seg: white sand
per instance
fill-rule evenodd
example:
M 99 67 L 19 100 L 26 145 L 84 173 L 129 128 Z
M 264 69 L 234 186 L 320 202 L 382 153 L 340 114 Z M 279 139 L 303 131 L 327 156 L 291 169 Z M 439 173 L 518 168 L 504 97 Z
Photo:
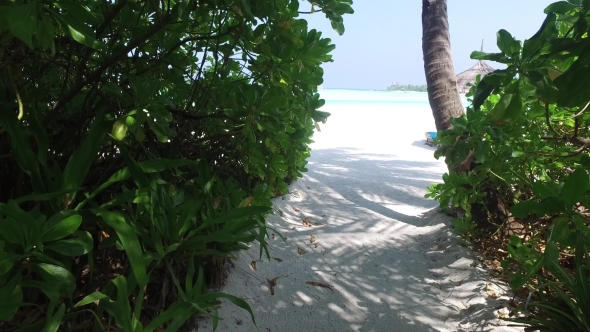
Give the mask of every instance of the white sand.
M 427 109 L 411 109 L 403 114 L 385 109 L 359 110 L 352 107 L 338 108 L 316 136 L 308 174 L 291 186 L 291 193 L 275 200 L 275 209 L 282 212 L 269 216 L 266 222 L 288 238 L 284 243 L 278 236 L 270 240 L 272 257 L 281 258 L 282 262 L 262 258 L 253 270 L 251 262 L 259 259 L 259 245 L 253 244 L 250 250 L 241 253 L 229 268 L 229 277 L 223 291 L 244 298 L 253 308 L 257 324 L 253 325 L 247 312 L 225 301 L 218 313 L 225 319 L 219 323 L 218 331 L 262 331 L 266 332 L 339 331 L 522 331 L 522 328 L 509 328 L 495 317 L 505 311 L 507 297 L 493 298 L 486 293 L 490 286 L 500 295 L 506 287 L 491 278 L 474 254 L 460 245 L 461 240 L 450 234 L 449 218 L 437 212 L 437 202 L 423 198 L 427 186 L 439 181 L 445 170 L 444 162 L 433 159 L 434 149 L 425 145 L 423 132 L 433 129 L 433 120 Z M 199 321 L 199 331 L 211 331 L 211 319 Z M 310 285 L 307 280 L 333 285 L 333 290 Z M 266 279 L 278 278 L 272 296 Z M 301 222 L 305 218 L 320 225 L 308 227 Z M 306 251 L 301 256 L 298 252 L 299 248 Z M 310 243 L 312 234 L 317 242 Z

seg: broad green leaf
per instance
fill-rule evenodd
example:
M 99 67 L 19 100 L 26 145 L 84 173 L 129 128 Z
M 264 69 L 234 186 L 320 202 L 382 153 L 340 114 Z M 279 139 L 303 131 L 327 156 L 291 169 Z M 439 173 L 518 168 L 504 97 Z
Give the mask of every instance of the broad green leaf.
M 556 23 L 556 15 L 553 13 L 547 11 L 551 5 L 545 9 L 548 14 L 538 32 L 529 39 L 524 41 L 523 48 L 523 58 L 526 59 L 533 56 L 539 52 L 543 47 L 543 46 L 548 44 L 548 39 L 553 36 L 557 34 Z
M 33 245 L 41 246 L 40 233 L 37 224 L 31 215 L 22 210 L 14 201 L 9 201 L 8 204 L 0 203 L 0 225 L 0 236 L 4 238 L 7 242 L 14 243 L 22 246 L 25 251 L 29 251 Z
M 510 207 L 510 212 L 516 217 L 520 219 L 524 219 L 528 217 L 529 215 L 534 213 L 538 213 L 539 203 L 535 201 L 530 200 L 528 201 L 521 202 Z
M 523 111 L 523 103 L 518 88 L 512 93 L 507 93 L 503 95 L 500 100 L 492 110 L 492 114 L 495 121 L 502 122 L 506 122 L 511 121 L 517 118 L 522 115 Z M 517 82 L 514 84 L 518 84 Z
M 116 232 L 123 246 L 132 267 L 134 275 L 138 282 L 141 288 L 145 287 L 148 282 L 148 277 L 145 264 L 143 257 L 143 252 L 137 236 L 131 226 L 127 222 L 124 217 L 120 214 L 99 209 L 93 209 L 94 212 L 104 220 L 106 224 L 113 228 Z
M 83 181 L 86 177 L 91 166 L 96 159 L 104 137 L 109 129 L 109 123 L 103 119 L 102 114 L 97 114 L 94 119 L 93 123 L 91 124 L 87 135 L 82 142 L 70 157 L 65 167 L 63 176 L 64 176 L 65 187 L 64 190 L 80 187 Z M 64 206 L 67 207 L 74 198 L 76 194 L 72 193 L 66 195 Z
M 102 300 L 106 298 L 110 298 L 108 296 L 98 291 L 96 291 L 86 296 L 81 300 L 77 303 L 76 303 L 74 307 L 79 307 Z
M 193 316 L 195 311 L 193 310 L 185 310 L 187 311 L 180 312 L 168 325 L 165 331 L 168 332 L 175 332 L 179 330 L 184 326 L 186 321 L 192 316 Z M 199 312 L 198 307 L 195 303 L 191 303 L 192 307 L 195 308 Z M 204 314 L 208 313 L 204 310 L 200 310 L 200 313 Z
M 497 46 L 502 52 L 508 56 L 512 57 L 516 55 L 520 51 L 521 45 L 520 47 L 520 42 L 515 39 L 508 31 L 502 29 L 497 32 Z
M 584 169 L 579 168 L 567 178 L 561 191 L 561 195 L 563 198 L 567 208 L 573 208 L 574 204 L 580 201 L 584 197 L 586 192 L 590 189 L 590 182 L 588 174 Z
M 29 3 L 4 7 L 0 7 L 2 11 L 4 11 L 7 18 L 7 26 L 10 33 L 24 42 L 32 49 L 33 49 L 32 37 L 37 27 L 37 12 L 36 1 L 30 1 Z
M 561 75 L 553 81 L 558 90 L 557 97 L 557 102 L 560 106 L 567 107 L 571 107 L 584 106 L 588 101 L 588 95 L 590 95 L 590 76 L 586 74 L 590 71 L 590 49 L 585 49 L 575 62 Z
M 22 256 L 17 254 L 4 251 L 3 252 L 0 248 L 0 276 L 1 276 L 7 273 Z
M 512 62 L 507 56 L 502 53 L 489 53 L 478 51 L 473 51 L 470 56 L 471 59 L 480 60 L 488 60 L 506 64 L 508 64 Z
M 473 106 L 476 111 L 479 111 L 484 102 L 490 95 L 494 90 L 495 88 L 494 86 L 486 82 L 485 77 L 484 80 L 480 81 L 477 86 L 476 89 L 475 95 L 473 99 Z M 490 75 L 492 74 L 487 74 L 486 77 Z
M 576 10 L 577 7 L 566 1 L 560 1 L 553 3 L 548 6 L 544 9 L 544 13 L 549 14 L 551 13 L 562 14 L 562 15 L 568 13 L 568 12 Z
M 55 3 L 55 4 L 64 11 L 71 16 L 78 19 L 83 22 L 92 26 L 100 24 L 101 20 L 97 18 L 96 13 L 94 13 L 86 7 L 84 2 L 72 1 L 59 1 Z
M 124 331 L 134 331 L 131 318 L 132 314 L 131 309 L 129 302 L 128 296 L 129 292 L 128 285 L 126 280 L 123 276 L 119 276 L 112 280 L 112 283 L 116 285 L 117 289 L 117 300 L 113 304 L 113 309 L 111 312 L 115 317 L 118 325 L 122 327 Z
M 54 34 L 54 27 L 50 19 L 45 16 L 43 16 L 37 28 L 35 35 L 37 40 L 39 44 L 44 50 L 51 49 L 53 54 L 55 53 Z
M 83 231 L 77 231 L 76 233 L 77 237 L 72 239 L 67 239 L 45 244 L 44 249 L 54 251 L 66 256 L 82 256 L 93 250 L 93 239 L 89 232 Z
M 91 199 L 114 183 L 125 181 L 131 177 L 131 175 L 128 169 L 125 168 L 118 171 L 111 175 L 109 179 L 94 190 L 90 196 L 76 207 L 76 210 L 79 210 Z
M 312 117 L 316 122 L 325 122 L 327 119 L 331 114 L 327 112 L 321 111 L 316 111 L 318 110 L 314 111 L 313 110 Z
M 74 291 L 76 287 L 76 283 L 73 275 L 67 270 L 63 267 L 51 264 L 41 263 L 33 265 L 33 269 L 41 275 L 41 279 L 52 289 L 62 294 L 70 294 Z
M 67 216 L 72 212 L 65 212 L 70 210 L 64 210 L 66 211 L 61 211 L 57 214 L 53 216 L 47 221 L 42 229 L 41 236 L 42 241 L 45 242 L 53 241 L 61 239 L 75 232 L 80 226 L 82 222 L 82 217 L 76 214 Z
M 570 232 L 568 218 L 566 217 L 557 217 L 553 222 L 551 233 L 551 237 L 550 240 L 560 242 L 558 241 L 563 240 L 568 237 Z
M 23 295 L 21 282 L 23 277 L 19 274 L 15 274 L 10 280 L 5 281 L 3 280 L 4 285 L 0 286 L 0 299 L 2 299 L 0 302 L 0 321 L 9 321 L 13 318 L 17 311 L 19 307 L 32 304 L 22 303 Z
M 57 332 L 62 322 L 62 319 L 65 313 L 65 304 L 62 303 L 59 308 L 57 312 L 49 318 L 42 332 Z
M 186 317 L 185 321 L 189 319 L 194 313 L 192 309 L 192 304 L 188 302 L 179 302 L 181 303 L 176 303 L 171 306 L 166 310 L 159 315 L 142 330 L 145 332 L 150 332 L 155 331 L 159 327 L 179 316 Z
M 534 182 L 532 186 L 533 194 L 534 192 L 535 196 L 541 199 L 552 196 L 556 196 L 558 194 L 557 190 L 556 190 L 552 188 L 548 185 L 544 183 L 540 182 Z
M 545 260 L 545 256 L 541 256 L 538 260 L 536 260 L 528 271 L 524 274 L 518 274 L 514 276 L 510 282 L 510 285 L 513 290 L 517 290 L 524 286 L 530 279 L 536 275 L 539 270 L 544 264 Z
M 105 44 L 101 41 L 96 39 L 93 31 L 82 21 L 77 18 L 71 17 L 67 15 L 60 15 L 55 16 L 60 20 L 66 31 L 68 31 L 71 37 L 77 42 L 88 47 L 96 49 L 100 49 L 105 47 Z
M 223 298 L 231 302 L 237 306 L 247 311 L 251 316 L 252 322 L 256 325 L 255 317 L 254 316 L 250 306 L 244 301 L 244 300 L 232 295 L 224 293 L 218 292 L 213 292 L 211 293 L 203 294 L 202 299 L 207 301 L 214 300 L 219 298 Z
M 540 98 L 549 103 L 556 103 L 558 96 L 558 90 L 554 84 L 548 76 L 538 71 L 530 71 L 529 76 L 530 82 L 535 86 L 537 95 Z
M 13 201 L 17 204 L 21 204 L 25 202 L 34 201 L 43 201 L 62 196 L 62 195 L 67 194 L 81 190 L 83 188 L 71 188 L 73 189 L 69 189 L 43 194 L 33 194 L 19 197 Z
M 149 180 L 146 174 L 139 166 L 135 160 L 130 156 L 128 151 L 126 147 L 119 145 L 119 148 L 131 175 L 132 178 L 136 184 L 140 189 L 149 188 L 150 186 Z

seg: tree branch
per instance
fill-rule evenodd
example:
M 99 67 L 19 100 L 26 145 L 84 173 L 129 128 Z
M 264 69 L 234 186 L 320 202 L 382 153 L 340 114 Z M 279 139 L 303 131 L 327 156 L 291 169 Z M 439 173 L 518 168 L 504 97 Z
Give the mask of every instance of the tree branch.
M 168 25 L 172 20 L 172 16 L 166 16 L 160 21 L 153 25 L 148 31 L 138 38 L 131 41 L 115 55 L 108 59 L 97 69 L 87 76 L 86 80 L 78 81 L 74 87 L 59 99 L 45 117 L 44 121 L 47 125 L 54 119 L 58 111 L 62 108 L 78 94 L 85 86 L 98 80 L 105 71 L 122 58 L 126 56 L 129 52 L 143 43 Z

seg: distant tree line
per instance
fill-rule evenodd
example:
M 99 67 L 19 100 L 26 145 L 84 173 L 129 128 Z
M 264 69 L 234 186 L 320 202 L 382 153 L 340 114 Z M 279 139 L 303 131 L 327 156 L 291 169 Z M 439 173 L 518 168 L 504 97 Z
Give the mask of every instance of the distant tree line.
M 387 91 L 410 91 L 423 92 L 427 92 L 427 86 L 425 85 L 404 85 L 394 84 L 387 87 Z

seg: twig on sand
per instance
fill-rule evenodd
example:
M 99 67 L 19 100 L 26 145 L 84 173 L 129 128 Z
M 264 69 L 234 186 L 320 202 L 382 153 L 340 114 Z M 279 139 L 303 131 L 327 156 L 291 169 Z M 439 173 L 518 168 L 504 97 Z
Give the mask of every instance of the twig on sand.
M 334 292 L 333 289 L 334 286 L 325 283 L 312 281 L 307 281 L 306 283 L 314 286 L 326 288 L 330 289 L 333 293 Z

